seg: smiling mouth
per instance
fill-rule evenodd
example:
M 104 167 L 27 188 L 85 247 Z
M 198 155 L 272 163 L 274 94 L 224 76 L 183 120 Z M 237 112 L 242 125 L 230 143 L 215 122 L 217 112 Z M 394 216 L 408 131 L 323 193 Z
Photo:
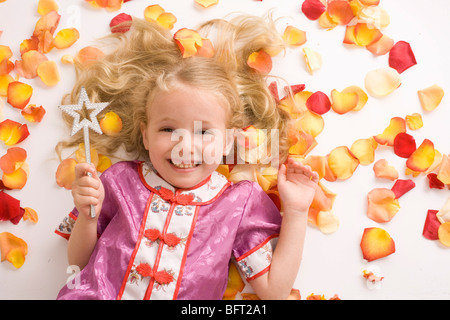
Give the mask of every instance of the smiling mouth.
M 175 163 L 171 160 L 169 160 L 170 163 L 177 168 L 184 169 L 189 169 L 197 167 L 200 164 L 196 163 L 191 163 L 187 164 L 183 163 L 179 163 L 177 164 Z

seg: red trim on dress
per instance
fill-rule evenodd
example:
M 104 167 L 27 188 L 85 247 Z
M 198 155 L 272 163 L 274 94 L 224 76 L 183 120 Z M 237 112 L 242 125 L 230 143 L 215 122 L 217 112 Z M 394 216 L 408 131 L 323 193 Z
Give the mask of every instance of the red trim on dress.
M 272 239 L 280 236 L 278 235 L 280 234 L 272 234 L 272 235 L 265 239 L 262 243 L 248 251 L 242 255 L 238 258 L 236 258 L 236 261 L 239 261 L 247 257 L 258 250 L 262 247 Z

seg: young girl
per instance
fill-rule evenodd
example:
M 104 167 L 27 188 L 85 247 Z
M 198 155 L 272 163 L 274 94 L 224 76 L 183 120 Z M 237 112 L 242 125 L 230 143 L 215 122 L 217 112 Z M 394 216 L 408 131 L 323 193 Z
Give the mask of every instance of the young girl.
M 71 99 L 75 101 L 81 86 L 85 87 L 91 100 L 111 102 L 106 111 L 114 111 L 122 118 L 123 129 L 118 136 L 91 135 L 93 146 L 101 153 L 112 154 L 122 147 L 141 161 L 125 161 L 114 164 L 99 177 L 93 165 L 78 164 L 72 190 L 75 208 L 60 226 L 57 232 L 69 238 L 68 249 L 69 264 L 80 266 L 80 282 L 75 286 L 64 286 L 57 299 L 221 299 L 227 284 L 229 260 L 233 258 L 259 297 L 263 299 L 286 299 L 297 276 L 301 258 L 308 213 L 319 177 L 308 167 L 289 158 L 279 169 L 278 187 L 283 207 L 283 215 L 256 182 L 244 181 L 232 183 L 216 171 L 219 162 L 202 158 L 211 147 L 221 146 L 219 157 L 227 155 L 231 149 L 229 129 L 245 128 L 250 125 L 263 129 L 276 129 L 280 131 L 279 160 L 286 161 L 288 116 L 277 107 L 267 87 L 265 76 L 250 69 L 246 62 L 250 54 L 261 49 L 278 49 L 284 45 L 272 22 L 246 15 L 229 21 L 213 20 L 200 27 L 199 31 L 214 40 L 215 55 L 211 58 L 193 57 L 183 58 L 170 33 L 153 24 L 134 19 L 131 30 L 124 34 L 113 34 L 119 41 L 115 50 L 96 63 L 80 71 Z M 63 147 L 76 145 L 81 138 L 61 143 Z M 95 205 L 96 217 L 90 218 L 90 205 Z M 174 139 L 174 133 L 184 132 L 182 139 Z

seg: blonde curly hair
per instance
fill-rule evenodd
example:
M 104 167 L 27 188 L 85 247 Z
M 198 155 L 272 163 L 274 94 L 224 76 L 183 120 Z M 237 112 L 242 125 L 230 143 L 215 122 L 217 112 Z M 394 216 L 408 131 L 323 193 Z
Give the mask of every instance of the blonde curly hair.
M 216 54 L 212 58 L 196 57 L 184 58 L 169 31 L 155 24 L 133 17 L 130 30 L 125 33 L 114 33 L 104 39 L 109 43 L 114 43 L 114 50 L 87 67 L 76 61 L 77 81 L 71 93 L 63 99 L 63 104 L 76 104 L 82 85 L 86 90 L 92 102 L 110 102 L 109 106 L 99 115 L 100 119 L 106 112 L 113 111 L 122 119 L 123 129 L 119 134 L 112 136 L 91 133 L 91 144 L 99 153 L 112 156 L 120 149 L 124 149 L 130 158 L 148 160 L 148 152 L 144 147 L 140 127 L 142 123 L 147 124 L 147 109 L 158 90 L 169 91 L 181 84 L 209 90 L 226 101 L 230 109 L 229 128 L 244 128 L 251 125 L 257 128 L 270 130 L 275 129 L 279 130 L 279 160 L 284 161 L 288 152 L 289 115 L 277 106 L 276 102 L 268 88 L 266 75 L 256 72 L 247 65 L 247 60 L 250 54 L 263 49 L 267 51 L 279 51 L 284 49 L 284 41 L 277 31 L 273 19 L 242 15 L 229 20 L 215 19 L 201 25 L 196 29 L 202 36 L 211 40 Z M 68 140 L 59 142 L 55 149 L 60 157 L 63 149 L 77 146 L 83 139 L 81 132 Z M 66 124 L 71 125 L 72 119 L 63 113 Z

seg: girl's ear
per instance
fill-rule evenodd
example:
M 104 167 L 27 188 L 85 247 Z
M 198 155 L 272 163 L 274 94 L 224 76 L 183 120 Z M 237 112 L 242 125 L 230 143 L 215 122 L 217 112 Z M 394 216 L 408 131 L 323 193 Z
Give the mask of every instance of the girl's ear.
M 228 129 L 226 130 L 226 134 L 224 146 L 223 155 L 226 156 L 228 155 L 233 147 L 235 139 L 235 128 L 231 128 L 233 129 Z
M 143 142 L 144 145 L 146 150 L 148 150 L 149 140 L 148 142 L 147 129 L 147 125 L 143 122 L 141 122 L 140 126 Z

